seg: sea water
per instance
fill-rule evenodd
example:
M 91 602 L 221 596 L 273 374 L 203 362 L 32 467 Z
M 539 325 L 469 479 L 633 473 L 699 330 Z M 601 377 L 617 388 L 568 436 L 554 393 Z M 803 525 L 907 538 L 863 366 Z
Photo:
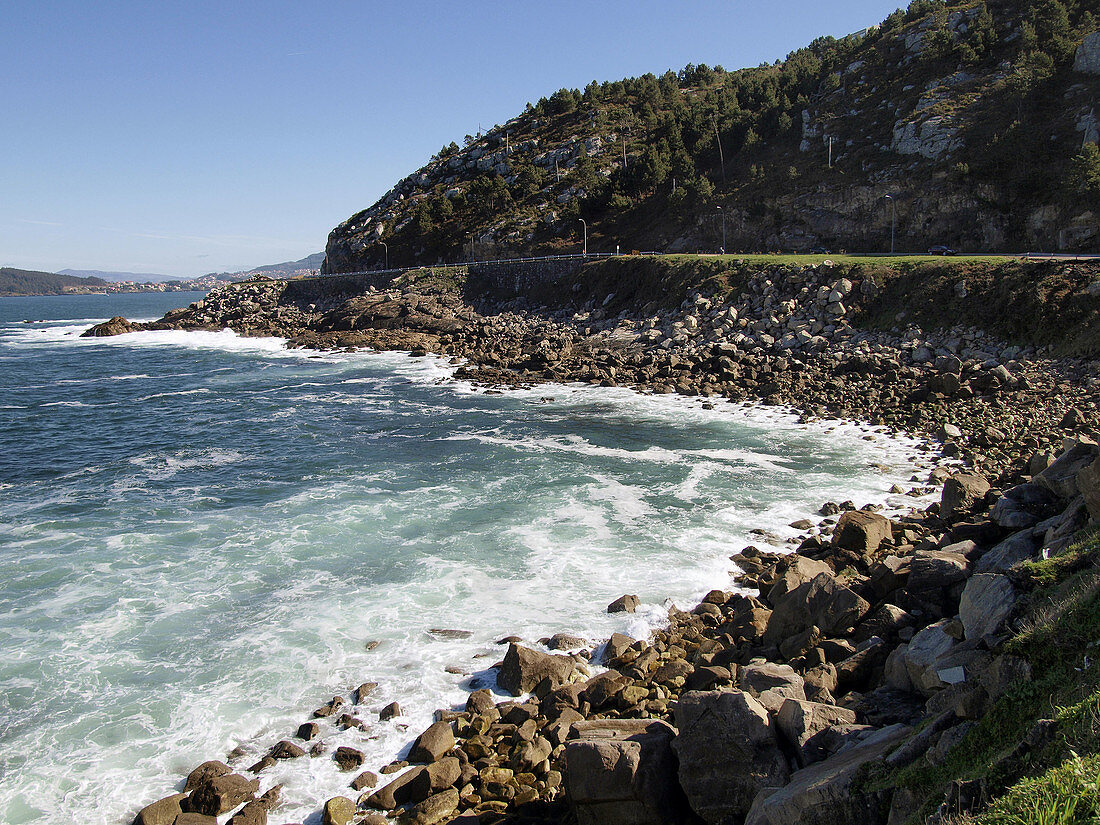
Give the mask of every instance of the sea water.
M 916 472 L 916 445 L 849 424 L 802 425 L 784 411 L 604 388 L 552 384 L 496 395 L 451 378 L 454 367 L 439 357 L 287 350 L 281 340 L 242 338 L 226 332 L 145 332 L 100 339 L 78 337 L 90 325 L 113 315 L 150 319 L 198 294 L 0 299 L 0 823 L 124 823 L 143 805 L 177 790 L 191 767 L 243 747 L 242 769 L 294 732 L 324 702 L 370 680 L 379 687 L 356 712 L 368 730 L 323 731 L 325 745 L 360 748 L 372 771 L 399 757 L 436 708 L 461 705 L 474 687 L 493 686 L 491 666 L 504 654 L 496 640 L 514 633 L 532 644 L 560 630 L 596 641 L 616 631 L 642 637 L 665 620 L 671 603 L 688 608 L 711 588 L 732 588 L 730 556 L 751 542 L 766 549 L 796 534 L 788 525 L 830 499 L 901 506 L 912 501 L 886 492 Z M 286 784 L 273 823 L 312 820 L 327 797 L 354 793 L 330 756 L 282 761 L 261 774 L 261 788 Z M 638 613 L 608 615 L 604 606 L 626 592 L 641 597 Z M 376 711 L 395 700 L 402 716 L 380 723 Z

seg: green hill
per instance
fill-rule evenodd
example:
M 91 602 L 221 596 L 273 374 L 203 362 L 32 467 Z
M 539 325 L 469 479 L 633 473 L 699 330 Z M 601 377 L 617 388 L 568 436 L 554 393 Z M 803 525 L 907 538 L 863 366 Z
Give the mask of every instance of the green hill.
M 47 295 L 95 291 L 100 291 L 108 285 L 103 279 L 93 277 L 83 278 L 60 274 L 3 267 L 0 271 L 0 296 Z
M 1100 153 L 1094 145 L 1100 134 L 1100 34 L 1081 44 L 1098 26 L 1095 0 L 916 0 L 875 27 L 841 39 L 822 37 L 777 63 L 731 71 L 703 65 L 556 92 L 490 132 L 451 143 L 377 202 L 336 227 L 329 236 L 324 269 L 330 273 L 382 267 L 387 251 L 390 266 L 581 251 L 584 220 L 589 251 L 716 251 L 724 242 L 729 251 L 889 250 L 892 227 L 898 250 L 923 251 L 937 243 L 965 251 L 1088 250 L 1100 246 Z

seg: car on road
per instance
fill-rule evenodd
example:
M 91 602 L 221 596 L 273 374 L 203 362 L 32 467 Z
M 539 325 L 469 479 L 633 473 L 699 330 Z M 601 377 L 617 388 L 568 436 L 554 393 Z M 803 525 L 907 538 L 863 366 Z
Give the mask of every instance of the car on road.
M 945 245 L 934 245 L 928 249 L 928 255 L 943 255 L 945 256 L 957 254 L 955 250 Z

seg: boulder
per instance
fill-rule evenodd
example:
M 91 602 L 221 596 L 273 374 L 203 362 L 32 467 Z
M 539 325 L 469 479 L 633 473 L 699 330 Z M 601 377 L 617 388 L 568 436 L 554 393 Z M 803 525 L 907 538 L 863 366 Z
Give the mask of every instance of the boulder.
M 708 823 L 715 825 L 740 821 L 748 811 L 760 789 L 785 785 L 789 778 L 789 770 L 767 711 L 748 692 L 733 689 L 709 692 L 689 692 L 681 695 L 675 711 L 675 720 L 679 732 L 672 744 L 679 761 L 679 778 L 692 810 Z
M 579 825 L 654 825 L 687 820 L 687 804 L 677 778 L 676 759 L 670 746 L 676 731 L 666 723 L 652 720 L 595 720 L 577 725 L 578 738 L 568 741 L 565 750 L 566 793 Z
M 748 693 L 769 711 L 776 712 L 787 698 L 806 700 L 804 679 L 790 666 L 766 662 L 756 662 L 745 666 L 740 670 L 739 685 L 742 690 Z
M 323 808 L 322 825 L 348 825 L 356 813 L 356 807 L 353 801 L 345 797 L 338 796 L 327 800 Z
M 574 669 L 574 661 L 568 657 L 540 652 L 511 643 L 498 675 L 498 685 L 513 695 L 521 695 L 531 691 L 546 678 L 553 687 L 558 687 L 567 681 Z
M 1038 553 L 1041 543 L 1039 538 L 1035 536 L 1034 530 L 1030 528 L 1015 533 L 993 547 L 978 559 L 974 568 L 976 573 L 1005 573 L 1021 562 L 1033 559 Z
M 357 769 L 362 766 L 365 760 L 365 755 L 360 751 L 354 748 L 347 746 L 339 746 L 333 754 L 333 758 L 341 771 L 349 771 Z
M 910 572 L 906 587 L 911 591 L 923 591 L 941 588 L 963 581 L 967 575 L 968 561 L 964 555 L 946 550 L 937 550 L 933 551 L 919 551 L 913 554 L 910 564 Z
M 812 749 L 805 749 L 806 744 L 816 735 L 827 728 L 839 725 L 856 724 L 856 714 L 851 709 L 797 699 L 786 699 L 780 708 L 775 721 L 780 732 L 794 748 L 800 765 L 804 766 L 821 758 L 822 754 L 817 753 Z
M 423 801 L 433 795 L 453 786 L 460 780 L 462 773 L 462 767 L 459 759 L 455 757 L 445 757 L 414 773 L 414 778 L 404 785 L 408 793 L 401 796 L 407 801 L 415 803 Z
M 774 609 L 769 618 L 764 637 L 765 643 L 776 645 L 789 637 L 815 626 L 826 636 L 840 635 L 857 623 L 870 607 L 869 603 L 828 573 L 821 573 L 809 582 L 805 582 L 786 594 L 774 604 Z
M 1097 459 L 1097 448 L 1094 444 L 1079 441 L 1059 456 L 1053 463 L 1034 478 L 1034 482 L 1045 487 L 1057 496 L 1066 499 L 1071 499 L 1080 493 L 1077 486 L 1077 475 Z
M 401 825 L 434 825 L 448 818 L 457 809 L 460 799 L 459 791 L 454 788 L 448 788 L 414 805 L 400 816 L 398 820 Z
M 565 633 L 556 633 L 547 641 L 546 645 L 549 650 L 573 650 L 585 647 L 588 643 L 584 638 Z
M 203 783 L 206 779 L 227 774 L 232 773 L 232 769 L 228 765 L 223 762 L 215 760 L 211 760 L 201 764 L 188 775 L 183 792 L 188 793 Z
M 395 810 L 398 806 L 406 803 L 410 799 L 413 786 L 428 769 L 422 766 L 404 772 L 384 786 L 368 796 L 365 803 L 367 806 L 386 811 Z
M 617 671 L 612 669 L 589 679 L 584 686 L 583 698 L 594 708 L 602 707 L 613 698 L 632 681 Z
M 628 594 L 620 597 L 608 605 L 607 610 L 608 613 L 628 612 L 633 614 L 640 603 L 637 596 Z
M 989 481 L 983 476 L 976 473 L 965 472 L 952 475 L 946 480 L 941 496 L 940 514 L 946 519 L 958 513 L 963 513 L 970 510 L 982 500 L 991 487 Z
M 968 580 L 960 601 L 959 612 L 966 640 L 977 640 L 987 635 L 997 632 L 1013 611 L 1017 600 L 1016 591 L 1008 577 L 996 574 L 980 573 L 973 576 Z
M 1058 509 L 1059 498 L 1043 485 L 1035 483 L 1027 483 L 1018 485 L 1007 490 L 995 504 L 991 514 L 992 520 L 1000 526 L 1008 529 L 1015 530 L 1034 526 L 1042 520 L 1055 514 Z
M 173 825 L 218 825 L 217 817 L 209 816 L 194 812 L 182 812 L 174 821 Z
M 835 528 L 832 540 L 834 545 L 860 554 L 869 554 L 875 552 L 884 541 L 891 537 L 892 521 L 878 514 L 861 510 L 849 510 L 842 515 Z
M 832 568 L 824 562 L 799 555 L 792 555 L 780 562 L 776 569 L 778 577 L 767 593 L 767 597 L 770 602 L 774 603 L 787 593 L 822 573 L 832 574 Z
M 455 746 L 455 739 L 451 725 L 447 722 L 440 721 L 433 724 L 416 738 L 414 742 L 408 758 L 412 762 L 430 763 L 438 761 Z
M 238 774 L 225 774 L 217 776 L 209 776 L 195 787 L 191 794 L 189 802 L 193 811 L 211 816 L 219 816 L 252 799 L 259 789 L 259 779 L 249 780 Z
M 757 795 L 745 820 L 745 825 L 832 825 L 839 823 L 859 823 L 863 825 L 885 825 L 892 789 L 867 790 L 855 785 L 854 781 L 864 764 L 879 760 L 910 733 L 911 729 L 904 725 L 893 725 L 876 732 L 857 745 L 794 773 L 789 784 L 775 791 L 763 790 Z
M 276 744 L 269 753 L 272 758 L 278 760 L 298 758 L 304 756 L 305 752 L 302 748 L 287 740 L 283 740 Z
M 141 809 L 133 821 L 133 825 L 173 825 L 176 817 L 182 813 L 181 801 L 187 798 L 187 794 L 179 793 L 160 799 Z
M 134 331 L 134 325 L 125 318 L 120 316 L 115 316 L 107 321 L 93 326 L 81 334 L 81 337 L 109 337 Z
M 1094 520 L 1100 520 L 1100 460 L 1091 463 L 1079 471 L 1076 480 L 1077 487 L 1084 500 L 1090 517 Z
M 951 651 L 958 641 L 945 630 L 951 620 L 945 619 L 921 629 L 905 647 L 902 656 L 912 687 L 927 697 L 945 685 L 937 673 L 936 660 Z

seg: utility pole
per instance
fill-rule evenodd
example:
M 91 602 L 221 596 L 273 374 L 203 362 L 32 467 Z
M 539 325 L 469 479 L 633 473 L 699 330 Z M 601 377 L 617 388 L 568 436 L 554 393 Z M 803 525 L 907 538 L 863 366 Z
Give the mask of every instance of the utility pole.
M 723 184 L 724 188 L 726 184 L 726 172 L 724 162 L 724 153 L 723 149 L 717 124 L 716 116 L 712 116 L 712 122 L 715 131 L 720 157 Z
M 622 142 L 623 160 L 623 168 L 625 172 L 627 165 L 626 137 L 624 129 L 624 131 L 621 135 Z
M 832 168 L 832 158 L 833 140 L 833 136 L 829 136 L 828 141 L 828 168 Z
M 895 227 L 896 221 L 895 200 L 893 196 L 889 194 L 882 196 L 886 199 L 890 201 L 891 207 L 891 237 L 890 254 L 895 255 Z
M 556 182 L 560 182 L 560 173 L 559 171 L 557 155 L 555 153 L 554 162 L 555 174 L 556 178 Z
M 582 223 L 583 229 L 583 254 L 586 258 L 587 254 L 587 222 L 583 219 L 577 219 Z
M 384 251 L 384 269 L 388 271 L 388 246 L 385 242 L 379 241 L 378 243 L 383 247 Z

